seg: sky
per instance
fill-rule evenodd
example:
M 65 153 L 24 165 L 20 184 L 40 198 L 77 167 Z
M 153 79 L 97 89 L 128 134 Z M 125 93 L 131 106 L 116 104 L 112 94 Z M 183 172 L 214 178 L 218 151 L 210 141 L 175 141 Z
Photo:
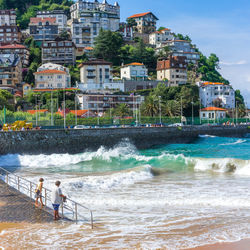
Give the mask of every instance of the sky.
M 220 58 L 220 72 L 224 78 L 228 79 L 235 89 L 240 89 L 244 97 L 248 107 L 250 107 L 250 1 L 248 0 L 168 0 L 117 0 L 121 8 L 121 21 L 125 21 L 130 15 L 151 11 L 158 17 L 157 27 L 163 26 L 169 28 L 174 32 L 190 36 L 193 42 L 199 49 L 202 53 L 208 56 L 213 52 Z M 108 0 L 109 3 L 113 4 L 115 0 Z

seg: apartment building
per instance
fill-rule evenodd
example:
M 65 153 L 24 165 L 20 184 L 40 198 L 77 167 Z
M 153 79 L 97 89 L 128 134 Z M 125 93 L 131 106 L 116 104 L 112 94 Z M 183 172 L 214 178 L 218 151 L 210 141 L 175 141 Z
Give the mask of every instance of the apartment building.
M 120 70 L 121 78 L 121 79 L 128 80 L 147 80 L 148 76 L 148 70 L 144 64 L 135 62 L 134 63 L 126 64 L 128 65 L 123 65 Z
M 214 106 L 214 101 L 217 100 L 215 99 L 220 100 L 221 107 L 228 109 L 236 108 L 235 107 L 235 92 L 231 85 L 225 85 L 224 83 L 206 82 L 200 82 L 202 83 L 198 83 L 199 89 L 199 94 L 201 101 L 202 105 L 205 107 L 210 107 Z
M 29 64 L 29 59 L 30 53 L 29 49 L 25 46 L 21 44 L 14 43 L 12 44 L 0 46 L 0 54 L 18 54 L 21 60 L 22 64 L 23 67 L 27 67 Z
M 61 31 L 67 29 L 67 16 L 64 10 L 54 10 L 52 11 L 38 11 L 36 17 L 39 18 L 56 18 L 56 23 L 58 24 L 59 34 L 60 32 Z
M 120 16 L 120 6 L 116 1 L 114 5 L 108 4 L 106 0 L 101 3 L 96 0 L 93 2 L 83 0 L 79 0 L 74 4 L 70 7 L 71 15 L 71 19 L 68 23 L 71 27 L 72 40 L 75 44 L 78 47 L 93 46 L 95 38 L 98 36 L 101 29 L 106 30 L 117 31 L 119 30 Z
M 13 9 L 9 9 L 11 10 L 0 10 L 0 26 L 16 26 L 16 11 Z
M 187 83 L 187 62 L 186 57 L 175 57 L 171 56 L 167 59 L 159 59 L 157 63 L 157 80 L 161 81 L 162 80 L 167 80 L 170 87 L 171 86 L 175 86 L 182 85 Z
M 92 60 L 87 62 L 83 62 L 79 67 L 80 67 L 80 80 L 83 85 L 83 88 L 87 90 L 100 89 L 104 89 L 104 84 L 112 81 L 112 77 L 111 68 L 112 63 L 102 60 Z
M 12 25 L 3 25 L 5 26 L 0 26 L 0 46 L 15 43 L 20 43 L 21 41 L 21 35 L 20 28 L 18 26 Z
M 127 18 L 129 19 L 133 19 L 136 21 L 137 25 L 135 28 L 135 32 L 142 33 L 150 34 L 151 33 L 156 31 L 156 26 L 157 20 L 160 20 L 151 12 L 145 12 L 147 13 L 142 13 L 133 15 Z
M 35 77 L 35 81 L 36 89 L 52 89 L 69 88 L 71 85 L 70 80 L 70 76 L 67 72 L 59 70 L 54 69 L 50 69 L 48 70 L 44 70 L 34 73 Z
M 30 35 L 33 36 L 34 40 L 40 42 L 40 43 L 43 41 L 48 41 L 55 40 L 55 39 L 59 34 L 59 27 L 56 21 L 56 18 L 40 18 L 34 17 L 36 18 L 30 18 L 29 29 Z
M 88 110 L 98 114 L 103 113 L 109 110 L 109 109 L 117 107 L 120 104 L 127 104 L 130 109 L 132 110 L 136 108 L 136 107 L 139 108 L 139 105 L 143 102 L 144 98 L 140 96 L 140 97 L 125 95 L 100 94 L 77 94 L 78 103 L 79 103 L 81 109 L 84 110 Z
M 200 116 L 201 120 L 214 120 L 216 123 L 216 120 L 221 119 L 227 118 L 226 117 L 226 109 L 215 107 L 206 107 L 208 108 L 204 108 L 200 110 Z
M 42 64 L 37 70 L 38 72 L 46 70 L 55 70 L 64 71 L 68 74 L 69 74 L 69 70 L 68 68 L 58 64 L 50 63 L 44 63 L 46 64 Z
M 158 45 L 163 43 L 167 41 L 173 40 L 174 38 L 173 34 L 172 34 L 170 29 L 164 28 L 166 29 L 159 30 L 161 31 L 156 31 L 150 34 L 149 37 L 149 44 L 157 46 Z
M 43 64 L 49 62 L 57 64 L 75 65 L 76 61 L 76 47 L 72 41 L 66 41 L 57 40 L 53 41 L 44 41 L 42 44 L 42 62 Z
M 171 55 L 174 57 L 186 57 L 189 64 L 190 63 L 197 63 L 200 58 L 199 54 L 200 53 L 196 52 L 196 48 L 191 45 L 191 42 L 184 40 L 169 40 L 171 41 L 167 41 L 157 44 L 156 53 L 158 53 L 166 47 L 168 47 L 171 52 Z
M 0 89 L 4 89 L 11 90 L 12 92 L 17 89 L 20 90 L 22 89 L 22 64 L 20 58 L 17 54 L 0 54 Z

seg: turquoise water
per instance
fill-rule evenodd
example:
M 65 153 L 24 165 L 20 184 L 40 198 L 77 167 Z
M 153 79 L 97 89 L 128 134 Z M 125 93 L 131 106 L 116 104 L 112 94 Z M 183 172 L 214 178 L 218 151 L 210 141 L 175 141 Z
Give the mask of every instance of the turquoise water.
M 51 247 L 51 241 L 57 240 L 62 243 L 66 241 L 73 247 L 77 247 L 81 244 L 86 247 L 113 248 L 134 248 L 139 245 L 142 249 L 155 249 L 159 248 L 176 249 L 182 249 L 222 241 L 234 241 L 244 238 L 250 237 L 250 194 L 249 190 L 250 176 L 250 137 L 242 138 L 224 138 L 208 136 L 202 136 L 192 144 L 181 144 L 163 145 L 156 148 L 145 150 L 138 150 L 128 141 L 124 141 L 110 149 L 100 147 L 97 151 L 80 153 L 75 155 L 63 154 L 41 155 L 8 155 L 0 157 L 0 165 L 25 177 L 35 182 L 42 176 L 45 180 L 44 186 L 51 188 L 55 180 L 60 179 L 62 183 L 62 189 L 69 197 L 93 209 L 96 221 L 102 225 L 101 229 L 93 232 L 79 232 L 79 228 L 65 227 L 59 240 L 57 234 L 59 229 L 55 227 L 41 231 L 41 229 L 27 232 L 26 239 L 39 238 L 43 235 L 47 235 L 43 242 L 43 246 Z M 111 237 L 117 237 L 120 239 L 112 242 Z M 34 241 L 35 246 L 40 246 L 38 241 Z M 109 243 L 102 243 L 106 240 L 111 240 Z M 72 235 L 72 240 L 67 239 Z

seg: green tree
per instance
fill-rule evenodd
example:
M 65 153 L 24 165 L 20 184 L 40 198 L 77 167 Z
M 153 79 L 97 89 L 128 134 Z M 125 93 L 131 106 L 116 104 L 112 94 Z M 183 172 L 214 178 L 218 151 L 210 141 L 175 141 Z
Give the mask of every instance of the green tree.
M 103 59 L 113 63 L 115 65 L 120 65 L 120 56 L 119 56 L 121 48 L 123 44 L 123 39 L 121 34 L 116 32 L 101 30 L 100 31 L 99 35 L 94 42 L 95 46 L 93 51 L 93 55 L 97 58 Z
M 159 114 L 159 102 L 158 97 L 157 99 L 154 95 L 150 94 L 146 99 L 144 103 L 143 103 L 141 107 L 142 111 L 142 113 L 143 115 L 153 117 Z
M 132 27 L 137 26 L 137 23 L 134 18 L 129 18 L 126 20 L 129 27 Z
M 13 95 L 11 94 L 6 90 L 1 90 L 0 88 L 0 110 L 4 108 L 4 105 L 7 109 L 12 110 L 14 110 L 14 105 L 11 105 L 9 101 L 12 99 L 13 99 Z
M 120 104 L 114 109 L 114 114 L 118 116 L 123 118 L 124 117 L 130 115 L 131 112 L 128 105 L 124 103 Z

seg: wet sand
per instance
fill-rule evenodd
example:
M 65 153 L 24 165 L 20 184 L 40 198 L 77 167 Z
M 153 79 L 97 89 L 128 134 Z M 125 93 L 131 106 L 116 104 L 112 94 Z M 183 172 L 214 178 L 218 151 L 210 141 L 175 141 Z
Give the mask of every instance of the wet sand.
M 250 248 L 250 239 L 245 239 L 247 240 L 242 240 L 237 242 L 231 243 L 220 243 L 198 247 L 190 249 L 187 250 L 249 250 Z

